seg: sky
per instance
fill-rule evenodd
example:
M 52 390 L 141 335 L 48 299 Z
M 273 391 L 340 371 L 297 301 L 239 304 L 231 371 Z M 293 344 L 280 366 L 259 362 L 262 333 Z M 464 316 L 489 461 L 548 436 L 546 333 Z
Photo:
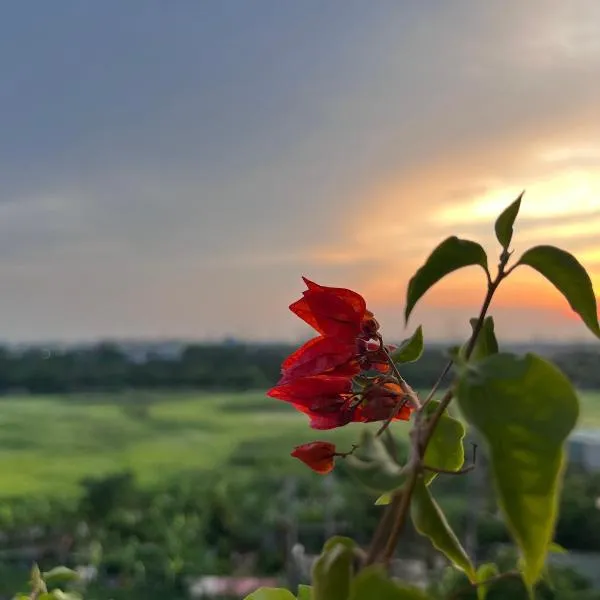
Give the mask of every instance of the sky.
M 302 274 L 322 284 L 352 288 L 363 294 L 389 337 L 403 337 L 421 323 L 429 340 L 463 336 L 468 318 L 476 314 L 484 292 L 483 274 L 473 267 L 449 277 L 425 297 L 405 330 L 402 316 L 406 282 L 438 242 L 452 234 L 471 237 L 488 247 L 493 265 L 498 253 L 493 236 L 494 217 L 525 188 L 526 192 L 514 242 L 515 255 L 536 243 L 554 243 L 576 254 L 600 288 L 600 4 L 595 0 L 466 1 L 344 0 L 221 0 L 214 2 L 151 0 L 56 1 L 5 5 L 0 25 L 0 338 L 13 341 L 94 339 L 98 337 L 291 340 L 307 337 L 306 328 L 286 309 L 303 291 Z M 519 267 L 491 306 L 500 335 L 512 340 L 590 340 L 561 297 L 535 273 Z

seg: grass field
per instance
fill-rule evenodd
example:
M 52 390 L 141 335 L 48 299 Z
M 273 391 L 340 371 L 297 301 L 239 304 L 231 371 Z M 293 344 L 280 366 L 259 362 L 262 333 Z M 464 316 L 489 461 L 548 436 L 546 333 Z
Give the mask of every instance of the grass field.
M 259 453 L 278 457 L 287 456 L 293 445 L 314 439 L 331 439 L 347 447 L 359 432 L 351 426 L 332 432 L 314 432 L 308 429 L 307 420 L 284 404 L 265 397 L 260 393 L 220 394 L 169 394 L 153 395 L 134 393 L 109 396 L 90 395 L 45 397 L 8 397 L 0 400 L 0 497 L 44 494 L 69 495 L 77 492 L 79 482 L 83 477 L 132 469 L 143 483 L 152 483 L 176 473 L 217 468 L 235 453 Z M 600 427 L 600 393 L 585 393 L 581 395 L 582 409 L 580 427 Z M 297 462 L 290 458 L 290 467 L 294 469 Z
M 292 445 L 315 439 L 307 426 L 307 420 L 283 403 L 267 398 L 262 393 L 218 394 L 149 394 L 134 393 L 109 396 L 90 395 L 34 397 L 8 397 L 0 400 L 0 496 L 20 496 L 26 494 L 71 494 L 77 491 L 77 484 L 83 477 L 129 469 L 133 470 L 142 482 L 150 483 L 178 473 L 193 470 L 213 469 L 254 441 L 254 446 L 249 451 L 288 455 Z M 349 429 L 335 432 L 324 432 L 319 438 L 349 443 L 357 431 Z

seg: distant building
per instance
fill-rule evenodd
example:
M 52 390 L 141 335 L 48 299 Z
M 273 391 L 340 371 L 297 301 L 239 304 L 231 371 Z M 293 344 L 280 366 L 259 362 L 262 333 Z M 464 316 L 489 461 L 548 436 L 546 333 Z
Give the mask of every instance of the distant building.
M 222 597 L 231 598 L 239 598 L 240 600 L 261 587 L 277 587 L 281 584 L 278 579 L 272 578 L 242 577 L 234 577 L 206 576 L 190 581 L 189 593 L 192 598 L 207 598 L 214 599 Z
M 600 471 L 600 430 L 596 429 L 581 429 L 573 433 L 568 440 L 568 458 L 570 463 L 580 466 L 589 471 Z

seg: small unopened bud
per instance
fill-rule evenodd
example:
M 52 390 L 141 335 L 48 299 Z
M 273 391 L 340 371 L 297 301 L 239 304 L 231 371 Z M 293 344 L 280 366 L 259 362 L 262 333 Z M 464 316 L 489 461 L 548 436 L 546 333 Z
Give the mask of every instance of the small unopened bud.
M 369 336 L 371 337 L 375 335 L 379 329 L 379 324 L 374 317 L 371 317 L 366 319 L 362 322 L 361 327 L 362 331 L 365 336 Z

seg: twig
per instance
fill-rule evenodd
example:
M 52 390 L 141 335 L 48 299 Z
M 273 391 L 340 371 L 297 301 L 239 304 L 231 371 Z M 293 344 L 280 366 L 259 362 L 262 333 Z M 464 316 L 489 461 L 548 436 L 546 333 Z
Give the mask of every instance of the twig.
M 420 409 L 421 405 L 417 394 L 404 379 L 400 373 L 389 352 L 385 347 L 383 343 L 383 339 L 379 335 L 380 350 L 385 353 L 388 363 L 396 378 L 396 381 L 404 393 L 404 397 L 398 402 L 389 416 L 376 433 L 374 437 L 380 437 L 387 429 L 395 418 L 406 404 L 407 402 L 411 402 L 415 408 Z
M 391 423 L 396 417 L 407 403 L 412 400 L 412 397 L 406 394 L 397 404 L 389 416 L 380 427 L 376 432 L 375 437 L 379 437 L 387 430 Z
M 361 445 L 354 443 L 356 444 L 352 444 L 351 449 L 350 451 L 344 452 L 338 452 L 334 453 L 335 458 L 336 457 L 345 458 L 354 454 L 354 453 L 360 446 Z
M 394 553 L 401 533 L 407 518 L 413 491 L 416 485 L 420 471 L 417 464 L 410 471 L 405 485 L 402 490 L 399 505 L 398 512 L 394 521 L 392 524 L 389 536 L 383 552 L 383 562 L 387 567 Z
M 401 503 L 401 498 L 399 493 L 393 494 L 391 502 L 386 507 L 383 515 L 378 524 L 369 549 L 365 562 L 365 567 L 375 563 L 387 538 L 387 535 L 393 521 Z
M 494 282 L 489 286 L 478 318 L 472 334 L 468 343 L 465 353 L 466 360 L 469 359 L 475 347 L 479 335 L 481 331 L 490 305 L 494 294 L 503 277 L 502 271 L 500 271 L 498 276 Z M 440 419 L 452 400 L 453 398 L 453 390 L 449 389 L 443 397 L 437 409 L 428 422 L 422 442 L 422 447 L 426 448 Z
M 446 376 L 449 372 L 453 364 L 453 360 L 449 360 L 438 379 L 425 399 L 423 403 L 423 407 L 427 406 L 432 399 Z

